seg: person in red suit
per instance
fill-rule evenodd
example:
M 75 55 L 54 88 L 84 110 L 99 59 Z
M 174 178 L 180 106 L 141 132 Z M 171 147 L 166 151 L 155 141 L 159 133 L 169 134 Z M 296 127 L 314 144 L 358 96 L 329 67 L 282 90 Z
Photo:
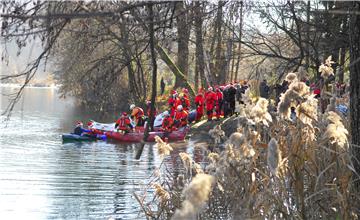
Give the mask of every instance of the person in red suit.
M 180 98 L 181 102 L 181 106 L 182 105 L 184 110 L 187 111 L 189 111 L 190 105 L 190 101 L 186 94 L 183 94 Z
M 170 115 L 168 111 L 164 112 L 164 118 L 162 124 L 162 130 L 166 132 L 171 132 L 173 129 L 174 120 L 173 119 Z
M 123 112 L 121 117 L 116 121 L 115 125 L 115 129 L 117 129 L 125 132 L 126 133 L 130 132 L 134 128 L 131 123 L 129 118 L 126 112 Z
M 222 104 L 223 100 L 223 94 L 221 90 L 219 89 L 221 88 L 216 88 L 216 108 L 215 106 L 216 110 L 216 116 L 217 120 L 219 120 L 221 115 Z
M 213 111 L 216 103 L 217 97 L 215 92 L 213 92 L 213 88 L 211 87 L 209 87 L 208 90 L 205 95 L 206 110 L 207 110 L 208 121 L 212 121 Z
M 197 113 L 196 116 L 196 122 L 200 121 L 204 113 L 204 101 L 205 101 L 204 99 L 203 92 L 202 88 L 200 88 L 196 97 L 195 96 L 196 113 Z
M 177 110 L 175 114 L 175 116 L 174 125 L 178 128 L 185 127 L 188 123 L 188 119 L 187 121 L 188 116 L 188 112 L 184 110 L 182 105 L 179 105 L 177 108 Z
M 181 100 L 178 98 L 178 94 L 176 90 L 173 90 L 170 97 L 169 96 L 168 103 L 169 107 L 170 115 L 171 116 L 173 117 L 175 114 L 177 106 L 181 104 Z

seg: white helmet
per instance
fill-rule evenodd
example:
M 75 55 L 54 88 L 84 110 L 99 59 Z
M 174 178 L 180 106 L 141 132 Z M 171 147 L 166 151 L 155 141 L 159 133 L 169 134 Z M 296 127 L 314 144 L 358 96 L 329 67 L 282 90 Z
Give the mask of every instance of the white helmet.
M 135 105 L 133 104 L 130 105 L 130 110 L 133 110 L 135 107 Z
M 164 111 L 166 112 L 163 112 L 163 116 L 169 116 L 169 112 L 168 111 Z
M 178 111 L 182 111 L 183 110 L 183 106 L 182 105 L 178 105 L 177 108 Z

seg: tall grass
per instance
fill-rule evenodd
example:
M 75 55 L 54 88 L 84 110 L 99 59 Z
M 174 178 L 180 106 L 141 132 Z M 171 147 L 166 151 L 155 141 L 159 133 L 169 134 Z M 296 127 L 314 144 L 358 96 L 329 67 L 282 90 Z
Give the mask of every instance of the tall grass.
M 218 146 L 213 152 L 207 151 L 207 162 L 202 166 L 194 162 L 190 156 L 185 153 L 180 153 L 183 169 L 176 176 L 172 173 L 167 171 L 166 165 L 162 164 L 162 176 L 151 180 L 156 183 L 154 199 L 149 203 L 141 205 L 148 218 L 155 219 L 306 219 L 358 219 L 360 211 L 360 194 L 354 187 L 353 181 L 360 176 L 354 172 L 346 124 L 347 119 L 330 107 L 324 114 L 320 113 L 317 101 L 310 92 L 309 88 L 303 83 L 297 80 L 296 74 L 289 74 L 287 78 L 291 84 L 288 91 L 282 95 L 278 108 L 276 112 L 268 112 L 268 100 L 261 99 L 255 100 L 249 97 L 245 97 L 246 102 L 238 118 L 238 132 L 233 133 L 225 143 L 225 148 L 221 151 L 220 142 L 222 133 L 219 125 L 210 132 Z M 296 107 L 296 118 L 291 118 L 290 107 Z

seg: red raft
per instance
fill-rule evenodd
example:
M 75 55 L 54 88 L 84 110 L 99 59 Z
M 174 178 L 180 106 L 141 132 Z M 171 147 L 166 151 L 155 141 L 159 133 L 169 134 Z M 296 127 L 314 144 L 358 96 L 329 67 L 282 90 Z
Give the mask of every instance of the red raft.
M 116 131 L 107 131 L 109 132 L 104 132 L 107 137 L 107 138 L 119 141 L 126 142 L 141 142 L 144 138 L 144 133 L 142 132 L 137 131 L 124 134 L 124 133 Z M 185 128 L 180 128 L 180 129 L 167 134 L 167 135 L 162 131 L 157 131 L 149 132 L 149 136 L 148 137 L 147 142 L 154 142 L 155 140 L 155 136 L 159 136 L 163 139 L 168 138 L 168 141 L 179 141 L 184 140 L 188 131 L 188 127 L 183 127 Z
M 114 123 L 110 124 L 106 124 L 95 122 L 93 120 L 93 122 L 89 128 L 90 128 L 93 133 L 98 134 L 105 134 L 108 139 L 112 139 L 117 141 L 126 142 L 141 142 L 144 138 L 144 128 L 142 127 L 136 127 L 134 132 L 127 133 L 125 134 L 114 129 Z M 149 136 L 147 140 L 149 142 L 154 142 L 155 140 L 155 136 L 159 136 L 163 139 L 168 138 L 168 141 L 179 141 L 184 140 L 189 129 L 188 127 L 184 127 L 177 130 L 167 134 L 163 131 L 159 131 L 161 130 L 159 128 L 155 128 L 155 131 L 151 132 L 149 132 Z

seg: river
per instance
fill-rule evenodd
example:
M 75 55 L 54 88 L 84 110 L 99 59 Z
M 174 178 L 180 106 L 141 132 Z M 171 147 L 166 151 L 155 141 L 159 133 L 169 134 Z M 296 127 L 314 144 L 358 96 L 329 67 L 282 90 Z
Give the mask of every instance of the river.
M 60 99 L 56 89 L 52 88 L 26 88 L 22 98 L 13 111 L 10 121 L 4 123 L 4 115 L 1 119 L 0 134 L 0 219 L 144 219 L 138 204 L 133 195 L 134 192 L 141 194 L 149 176 L 161 162 L 155 145 L 145 145 L 141 160 L 135 160 L 134 157 L 139 146 L 135 144 L 127 145 L 105 142 L 81 143 L 74 143 L 62 144 L 61 134 L 71 132 L 76 121 L 81 119 L 85 125 L 88 118 L 100 121 L 113 121 L 117 115 L 96 114 L 92 112 L 88 112 L 76 105 L 72 98 Z M 7 99 L 2 95 L 1 100 L 1 112 L 5 109 L 8 103 Z M 2 93 L 14 92 L 15 88 L 0 87 Z

